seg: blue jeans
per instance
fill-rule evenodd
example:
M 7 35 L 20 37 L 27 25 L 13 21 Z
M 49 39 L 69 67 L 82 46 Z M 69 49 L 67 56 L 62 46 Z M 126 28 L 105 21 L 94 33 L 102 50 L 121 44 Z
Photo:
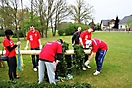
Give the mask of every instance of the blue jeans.
M 104 59 L 104 58 L 106 54 L 107 50 L 98 50 L 96 53 L 95 59 L 97 67 L 97 71 L 101 71 L 102 70 L 102 66 Z
M 39 56 L 39 55 L 33 55 L 32 56 L 32 60 L 33 68 L 36 68 L 38 66 Z M 40 50 L 39 47 L 37 48 L 31 48 L 31 50 Z M 35 56 L 36 56 L 36 60 L 35 57 Z

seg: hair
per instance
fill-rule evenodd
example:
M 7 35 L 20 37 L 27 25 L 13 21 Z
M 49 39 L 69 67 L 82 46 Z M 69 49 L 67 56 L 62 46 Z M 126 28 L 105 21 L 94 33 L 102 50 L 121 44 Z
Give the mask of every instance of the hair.
M 34 24 L 30 24 L 30 28 L 31 27 L 33 26 L 34 28 Z
M 95 27 L 97 26 L 92 26 L 89 28 L 93 29 L 93 32 L 98 29 Z
M 56 40 L 59 41 L 62 45 L 63 41 L 62 39 L 61 39 Z
M 5 35 L 9 41 L 10 39 L 10 37 L 8 36 L 13 35 L 13 31 L 11 29 L 7 29 L 5 32 Z

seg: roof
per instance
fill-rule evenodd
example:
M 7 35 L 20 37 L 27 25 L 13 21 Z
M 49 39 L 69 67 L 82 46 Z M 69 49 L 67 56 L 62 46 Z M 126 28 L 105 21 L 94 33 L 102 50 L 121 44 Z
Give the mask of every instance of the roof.
M 128 19 L 131 19 L 132 21 L 132 15 L 128 16 L 126 16 L 121 20 L 120 20 L 119 24 L 125 24 Z
M 108 26 L 108 23 L 112 20 L 101 20 L 101 24 L 103 24 L 103 26 Z

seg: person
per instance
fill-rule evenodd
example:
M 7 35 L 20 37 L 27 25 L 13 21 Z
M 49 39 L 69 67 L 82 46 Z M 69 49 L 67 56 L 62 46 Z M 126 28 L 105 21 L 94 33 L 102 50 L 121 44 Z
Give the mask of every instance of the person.
M 3 42 L 4 49 L 6 50 L 5 56 L 8 56 L 7 65 L 8 63 L 8 69 L 9 67 L 8 73 L 10 81 L 15 82 L 14 78 L 20 78 L 20 76 L 18 76 L 16 72 L 17 64 L 16 56 L 16 52 L 15 48 L 21 44 L 21 43 L 19 40 L 15 45 L 12 39 L 13 31 L 11 29 L 7 29 L 5 32 L 5 36 Z
M 32 23 L 30 26 L 30 29 L 27 34 L 27 41 L 25 49 L 29 48 L 28 47 L 29 42 L 30 44 L 30 49 L 33 50 L 40 50 L 42 47 L 40 38 L 40 34 L 38 30 L 37 31 Z M 38 62 L 39 58 L 39 54 L 38 56 L 37 54 L 35 59 L 35 55 L 32 55 L 32 59 L 33 69 L 35 71 L 37 71 Z
M 39 63 L 38 74 L 38 78 L 39 82 L 38 82 L 39 84 L 43 81 L 44 77 L 45 69 L 47 69 L 47 72 L 50 84 L 55 83 L 53 84 L 57 84 L 55 82 L 55 75 L 56 67 L 58 63 L 62 57 L 62 46 L 63 40 L 61 39 L 56 40 L 58 41 L 48 42 L 47 42 L 41 51 L 39 55 Z M 57 58 L 55 60 L 55 56 L 56 54 Z
M 78 27 L 77 31 L 73 34 L 72 39 L 72 46 L 77 45 L 75 44 L 79 44 L 79 39 L 81 31 L 81 27 Z
M 86 44 L 87 40 L 91 40 L 92 36 L 92 31 L 93 33 L 96 29 L 97 28 L 93 26 L 92 25 L 89 29 L 85 30 L 82 32 L 81 33 L 79 39 L 80 44 L 84 49 L 88 49 L 89 47 L 86 46 Z M 86 53 L 85 56 L 84 62 L 87 61 L 88 57 L 88 55 Z M 83 70 L 86 70 L 86 68 L 92 68 L 88 65 L 87 67 L 85 66 L 84 65 Z
M 103 41 L 98 39 L 93 39 L 89 42 L 89 46 L 90 44 L 92 47 L 92 52 L 88 59 L 85 63 L 85 67 L 86 66 L 90 63 L 91 59 L 95 56 L 95 59 L 97 67 L 96 71 L 92 74 L 95 75 L 101 74 L 99 73 L 101 72 L 104 59 L 105 56 L 108 49 L 108 48 L 107 44 Z M 96 53 L 96 57 L 95 55 Z

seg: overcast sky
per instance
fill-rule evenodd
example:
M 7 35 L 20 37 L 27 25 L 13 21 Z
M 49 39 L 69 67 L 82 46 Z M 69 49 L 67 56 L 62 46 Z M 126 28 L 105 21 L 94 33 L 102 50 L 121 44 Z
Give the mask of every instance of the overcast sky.
M 117 15 L 119 19 L 123 19 L 124 16 L 128 16 L 132 14 L 132 0 L 84 0 L 92 6 L 94 6 L 94 9 L 95 11 L 93 15 L 95 22 L 100 22 L 103 18 L 104 20 L 107 19 L 116 19 L 116 17 Z M 68 0 L 69 3 L 73 3 L 75 0 Z
M 90 5 L 94 7 L 94 11 L 95 10 L 93 14 L 94 20 L 96 23 L 101 21 L 103 18 L 103 20 L 110 19 L 116 19 L 116 17 L 117 15 L 119 19 L 123 19 L 124 16 L 128 16 L 132 14 L 132 0 L 85 0 L 86 2 L 90 4 Z M 75 0 L 67 0 L 69 4 L 70 3 L 74 3 Z M 29 3 L 28 0 L 24 0 L 26 3 L 27 4 Z

